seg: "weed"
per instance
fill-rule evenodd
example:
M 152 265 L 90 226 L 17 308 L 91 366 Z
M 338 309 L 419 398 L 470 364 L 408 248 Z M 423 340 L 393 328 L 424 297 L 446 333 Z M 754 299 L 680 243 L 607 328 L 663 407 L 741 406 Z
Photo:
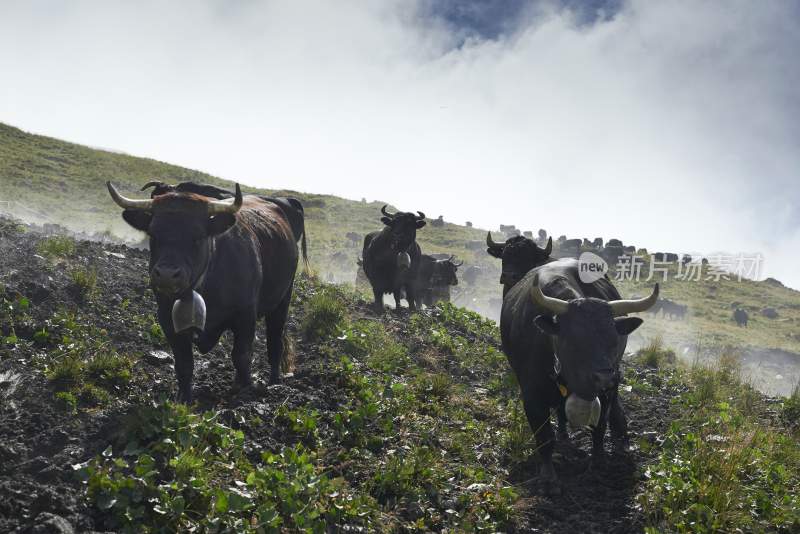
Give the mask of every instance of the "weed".
M 310 341 L 317 342 L 333 336 L 338 333 L 345 319 L 345 307 L 339 294 L 332 287 L 328 286 L 320 290 L 309 299 L 305 308 L 305 314 L 301 323 L 300 330 L 304 338 Z
M 665 348 L 663 344 L 663 337 L 657 336 L 650 340 L 648 345 L 642 348 L 637 351 L 635 357 L 637 361 L 651 368 L 658 369 L 667 366 L 673 366 L 676 362 L 676 357 L 673 350 Z
M 66 236 L 54 236 L 40 240 L 36 248 L 39 254 L 53 260 L 61 258 L 65 258 L 73 255 L 75 251 L 75 240 Z
M 72 285 L 80 298 L 86 298 L 90 296 L 95 292 L 97 285 L 97 273 L 95 269 L 78 267 L 70 270 L 69 275 Z

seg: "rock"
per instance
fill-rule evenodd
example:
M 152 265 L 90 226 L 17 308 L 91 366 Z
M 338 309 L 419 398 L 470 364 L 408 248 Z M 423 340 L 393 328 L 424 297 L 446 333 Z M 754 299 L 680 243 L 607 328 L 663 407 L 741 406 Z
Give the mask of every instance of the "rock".
M 173 364 L 174 360 L 173 356 L 166 352 L 161 350 L 154 350 L 144 355 L 144 359 L 149 363 L 155 365 L 164 365 Z
M 61 516 L 46 512 L 42 512 L 35 518 L 34 525 L 29 531 L 34 534 L 74 534 L 75 531 L 71 523 Z
M 764 280 L 764 282 L 768 284 L 779 287 L 785 287 L 783 283 L 776 279 L 771 277 L 769 277 Z

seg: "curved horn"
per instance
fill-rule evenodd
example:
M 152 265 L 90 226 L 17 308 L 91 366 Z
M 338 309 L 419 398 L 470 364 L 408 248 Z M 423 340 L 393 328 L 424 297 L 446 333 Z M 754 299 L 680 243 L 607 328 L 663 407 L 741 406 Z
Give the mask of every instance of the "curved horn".
M 464 262 L 464 260 L 461 260 L 461 261 L 457 263 L 454 261 L 453 260 L 453 264 L 455 267 L 459 267 L 463 266 Z
M 237 183 L 235 187 L 235 199 L 218 200 L 210 201 L 208 204 L 208 214 L 213 215 L 227 213 L 236 213 L 241 207 L 243 202 L 243 198 L 239 184 Z
M 493 241 L 490 230 L 487 234 L 486 243 L 489 248 L 493 248 L 500 247 L 504 246 L 504 244 L 499 244 Z
M 549 237 L 548 240 L 547 244 L 544 250 L 545 253 L 549 256 L 552 252 L 552 237 Z
M 642 312 L 652 307 L 657 301 L 659 294 L 659 285 L 657 282 L 650 296 L 641 299 L 608 301 L 608 304 L 611 306 L 613 315 L 618 316 L 630 313 Z
M 386 212 L 387 205 L 384 205 L 381 209 L 381 213 L 385 216 L 392 218 L 394 217 L 394 214 L 392 214 L 387 211 Z
M 106 182 L 109 193 L 116 204 L 125 209 L 134 210 L 148 210 L 152 209 L 153 201 L 152 199 L 130 199 L 119 194 L 110 181 Z
M 567 313 L 569 304 L 567 301 L 544 295 L 539 286 L 539 280 L 537 275 L 530 290 L 531 298 L 535 304 L 551 312 L 556 315 Z
M 424 213 L 420 211 L 417 211 L 418 215 L 418 219 L 421 220 L 425 219 L 426 217 Z
M 149 188 L 154 187 L 156 187 L 160 185 L 164 185 L 163 182 L 155 181 L 150 181 L 141 187 L 140 191 L 144 191 Z

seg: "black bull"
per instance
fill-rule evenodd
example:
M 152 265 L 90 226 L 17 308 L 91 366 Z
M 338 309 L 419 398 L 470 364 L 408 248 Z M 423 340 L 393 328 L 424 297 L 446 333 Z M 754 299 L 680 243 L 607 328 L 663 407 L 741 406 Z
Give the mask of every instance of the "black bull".
M 124 208 L 123 217 L 131 226 L 147 233 L 150 239 L 150 281 L 156 295 L 158 320 L 173 351 L 178 385 L 178 401 L 191 402 L 193 373 L 193 342 L 202 354 L 214 348 L 224 330 L 232 330 L 234 337 L 232 356 L 237 387 L 251 385 L 252 350 L 257 319 L 265 317 L 271 383 L 279 382 L 281 364 L 286 363 L 285 328 L 299 256 L 297 241 L 302 238 L 302 257 L 307 267 L 303 207 L 297 199 L 242 196 L 237 183 L 235 199 L 217 200 L 234 194 L 212 187 L 189 183 L 173 186 L 151 183 L 144 188 L 155 185 L 152 199 L 136 200 L 123 198 L 108 182 L 109 191 L 117 204 Z M 175 301 L 190 296 L 193 289 L 203 298 L 207 312 L 204 330 L 188 329 L 176 333 L 171 312 Z
M 374 298 L 374 307 L 379 314 L 383 311 L 383 294 L 392 293 L 398 309 L 404 292 L 411 310 L 416 309 L 416 292 L 415 281 L 420 267 L 421 250 L 416 241 L 416 230 L 425 226 L 425 214 L 419 211 L 418 215 L 402 212 L 392 214 L 386 211 L 386 206 L 383 206 L 381 220 L 386 226 L 380 231 L 373 232 L 365 236 L 362 254 L 364 271 L 372 287 Z
M 640 318 L 618 317 L 626 313 L 643 311 L 654 303 L 658 294 L 658 286 L 650 297 L 637 300 L 622 300 L 616 289 L 605 277 L 587 285 L 579 280 L 578 263 L 575 259 L 563 259 L 534 268 L 507 292 L 504 298 L 500 324 L 503 349 L 517 377 L 528 422 L 534 432 L 542 461 L 542 476 L 547 485 L 555 481 L 555 472 L 551 462 L 554 436 L 550 421 L 550 409 L 559 407 L 564 395 L 566 416 L 574 426 L 593 426 L 593 453 L 602 453 L 606 429 L 609 422 L 615 443 L 624 446 L 627 442 L 627 422 L 618 398 L 619 362 L 624 352 L 628 335 L 643 322 Z M 599 417 L 586 415 L 595 409 L 599 400 Z

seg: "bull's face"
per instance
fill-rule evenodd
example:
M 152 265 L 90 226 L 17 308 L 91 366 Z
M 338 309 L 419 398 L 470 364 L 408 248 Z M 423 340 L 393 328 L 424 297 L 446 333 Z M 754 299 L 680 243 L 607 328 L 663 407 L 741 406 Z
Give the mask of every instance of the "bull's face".
M 487 236 L 487 252 L 494 257 L 501 259 L 502 270 L 500 279 L 500 283 L 505 286 L 506 290 L 513 286 L 520 280 L 532 269 L 545 263 L 548 259 L 552 250 L 552 239 L 548 240 L 548 245 L 543 249 L 537 246 L 533 240 L 522 236 L 512 237 L 502 244 L 492 242 L 490 232 Z
M 591 401 L 602 392 L 616 386 L 619 378 L 617 373 L 622 337 L 632 333 L 642 322 L 641 318 L 629 317 L 615 318 L 608 303 L 599 299 L 587 298 L 570 301 L 568 311 L 554 320 L 552 316 L 541 315 L 534 320 L 537 327 L 556 338 L 557 354 L 561 368 L 560 374 L 567 385 L 568 390 L 576 394 L 584 400 Z
M 134 228 L 147 233 L 150 239 L 150 283 L 154 291 L 164 296 L 178 298 L 189 292 L 200 279 L 208 266 L 210 255 L 212 238 L 228 230 L 237 221 L 234 214 L 242 205 L 242 197 L 238 185 L 236 198 L 231 201 L 213 201 L 201 196 L 183 193 L 169 193 L 157 196 L 150 200 L 140 201 L 123 198 L 109 183 L 109 191 L 116 202 L 124 208 L 123 219 Z
M 567 401 L 567 416 L 575 426 L 596 425 L 599 411 L 592 418 L 592 405 L 601 393 L 617 387 L 619 378 L 618 373 L 619 359 L 624 338 L 641 325 L 643 321 L 637 317 L 619 317 L 627 313 L 644 311 L 654 304 L 658 295 L 657 284 L 650 297 L 634 300 L 605 301 L 593 298 L 579 298 L 568 301 L 545 296 L 539 287 L 537 277 L 531 290 L 531 298 L 537 306 L 549 313 L 537 316 L 534 323 L 541 331 L 554 337 L 560 378 L 565 382 L 569 395 Z
M 380 219 L 385 225 L 391 229 L 391 248 L 393 252 L 402 252 L 407 250 L 416 239 L 416 231 L 426 225 L 425 217 L 424 213 L 420 212 L 416 215 L 411 213 L 399 212 L 392 214 L 386 211 L 386 205 L 381 209 L 384 216 Z
M 458 263 L 454 262 L 452 256 L 451 259 L 436 261 L 434 275 L 435 276 L 437 285 L 446 286 L 453 286 L 458 285 L 457 270 L 463 263 Z

